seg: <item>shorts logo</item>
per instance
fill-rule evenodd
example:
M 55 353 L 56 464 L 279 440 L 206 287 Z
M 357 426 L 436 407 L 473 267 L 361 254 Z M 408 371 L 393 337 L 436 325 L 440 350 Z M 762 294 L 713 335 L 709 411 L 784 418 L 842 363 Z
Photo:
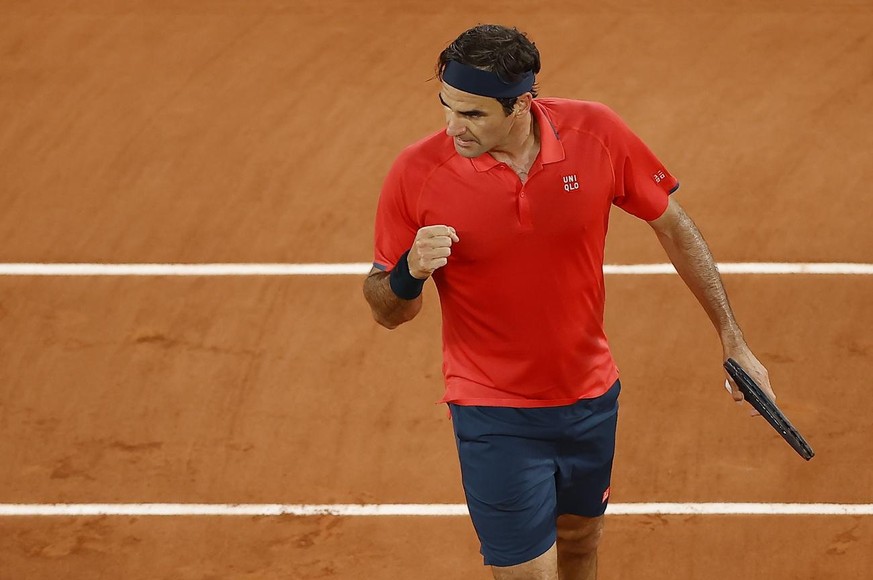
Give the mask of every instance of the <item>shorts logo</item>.
M 652 176 L 655 183 L 659 183 L 667 178 L 665 173 L 663 170 L 659 170 L 659 171 L 653 174 Z
M 609 497 L 610 493 L 610 488 L 608 487 L 604 492 L 603 494 L 601 503 L 606 503 Z
M 564 189 L 568 192 L 579 189 L 580 185 L 575 174 L 563 176 Z

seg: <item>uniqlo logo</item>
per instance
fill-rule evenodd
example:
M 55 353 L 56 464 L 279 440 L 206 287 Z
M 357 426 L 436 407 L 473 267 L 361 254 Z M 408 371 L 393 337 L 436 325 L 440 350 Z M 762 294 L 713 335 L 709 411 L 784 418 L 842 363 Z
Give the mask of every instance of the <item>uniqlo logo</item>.
M 664 180 L 666 179 L 666 175 L 664 171 L 660 170 L 652 175 L 653 179 L 655 183 L 659 183 Z
M 571 191 L 578 190 L 580 187 L 576 174 L 566 175 L 562 177 L 565 191 L 569 192 Z

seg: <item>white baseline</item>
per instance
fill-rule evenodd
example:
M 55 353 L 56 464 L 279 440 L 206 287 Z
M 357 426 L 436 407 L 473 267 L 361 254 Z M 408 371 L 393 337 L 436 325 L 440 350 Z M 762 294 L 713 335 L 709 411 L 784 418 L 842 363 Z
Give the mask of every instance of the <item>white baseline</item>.
M 322 275 L 365 275 L 373 266 L 368 263 L 47 263 L 0 263 L 0 275 L 5 276 L 289 276 Z M 718 263 L 719 271 L 724 274 L 801 275 L 873 275 L 873 263 L 835 263 L 755 262 L 728 263 Z M 654 263 L 650 264 L 608 264 L 603 267 L 604 273 L 610 275 L 671 275 L 677 273 L 670 263 Z
M 465 504 L 174 504 L 170 503 L 90 504 L 0 504 L 0 517 L 43 516 L 281 516 L 307 516 L 330 515 L 353 517 L 402 516 L 466 516 L 468 512 Z M 614 516 L 645 515 L 698 515 L 709 516 L 732 515 L 823 516 L 873 516 L 873 504 L 791 503 L 617 503 L 608 505 L 607 514 Z

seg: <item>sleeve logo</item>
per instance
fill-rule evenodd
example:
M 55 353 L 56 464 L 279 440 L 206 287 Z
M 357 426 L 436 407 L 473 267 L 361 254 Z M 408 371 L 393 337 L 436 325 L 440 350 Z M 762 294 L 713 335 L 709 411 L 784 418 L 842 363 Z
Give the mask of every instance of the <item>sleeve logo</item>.
M 652 176 L 655 183 L 659 183 L 667 179 L 666 173 L 662 170 L 660 170 L 655 173 Z

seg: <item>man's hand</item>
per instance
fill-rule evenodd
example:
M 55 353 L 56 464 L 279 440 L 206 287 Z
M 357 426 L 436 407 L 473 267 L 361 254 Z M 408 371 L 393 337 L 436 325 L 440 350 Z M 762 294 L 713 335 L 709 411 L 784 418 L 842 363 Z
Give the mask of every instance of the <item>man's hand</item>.
M 458 243 L 459 239 L 454 228 L 446 225 L 431 225 L 419 229 L 408 255 L 408 264 L 410 273 L 414 278 L 425 279 L 431 276 L 435 270 L 446 265 L 451 254 L 451 247 L 453 243 Z
M 775 402 L 776 396 L 770 384 L 768 371 L 754 355 L 744 342 L 742 345 L 724 348 L 724 359 L 733 358 L 760 387 L 769 398 Z M 731 378 L 727 375 L 726 384 L 730 385 L 731 395 L 736 402 L 742 403 L 743 397 L 737 386 Z M 759 415 L 759 412 L 753 410 L 750 415 L 754 416 Z

